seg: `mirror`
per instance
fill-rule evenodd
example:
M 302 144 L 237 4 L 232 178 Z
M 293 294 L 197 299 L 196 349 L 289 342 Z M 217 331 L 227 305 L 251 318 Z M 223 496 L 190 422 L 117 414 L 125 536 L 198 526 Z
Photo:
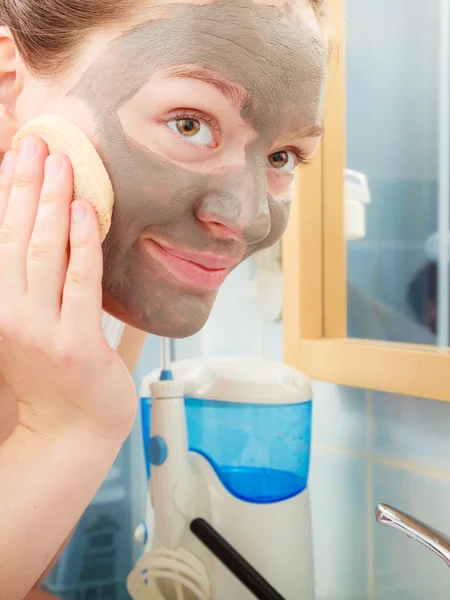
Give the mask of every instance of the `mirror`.
M 346 77 L 346 166 L 356 174 L 346 173 L 346 220 L 353 223 L 365 213 L 365 227 L 359 223 L 347 237 L 347 337 L 449 346 L 449 273 L 450 111 L 450 3 L 443 1 L 395 0 L 347 0 Z M 364 178 L 358 181 L 358 172 L 366 176 L 368 188 L 364 193 Z

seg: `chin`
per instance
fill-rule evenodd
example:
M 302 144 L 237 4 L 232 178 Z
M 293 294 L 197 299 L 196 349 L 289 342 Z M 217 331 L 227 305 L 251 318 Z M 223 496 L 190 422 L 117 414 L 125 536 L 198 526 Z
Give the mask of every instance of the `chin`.
M 214 303 L 216 292 L 212 298 L 200 298 L 195 296 L 181 295 L 164 299 L 159 298 L 157 302 L 148 303 L 143 307 L 138 307 L 133 303 L 123 302 L 104 293 L 103 298 L 103 310 L 133 328 L 158 336 L 178 339 L 193 336 L 202 329 L 210 315 Z
M 133 327 L 157 336 L 175 339 L 179 339 L 191 337 L 200 331 L 206 323 L 208 316 L 200 322 L 187 321 L 183 323 L 172 324 L 167 322 L 162 322 L 149 324 L 142 322 L 134 324 L 130 323 Z

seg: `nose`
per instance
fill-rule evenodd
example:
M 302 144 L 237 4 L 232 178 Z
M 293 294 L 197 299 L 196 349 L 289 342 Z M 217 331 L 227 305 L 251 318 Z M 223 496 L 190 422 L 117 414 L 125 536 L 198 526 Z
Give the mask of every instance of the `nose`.
M 231 239 L 248 243 L 256 243 L 265 239 L 269 234 L 271 225 L 267 194 L 266 172 L 265 165 L 262 173 L 260 169 L 249 172 L 233 172 L 229 171 L 215 176 L 213 185 L 196 206 L 196 215 L 211 236 L 221 239 Z

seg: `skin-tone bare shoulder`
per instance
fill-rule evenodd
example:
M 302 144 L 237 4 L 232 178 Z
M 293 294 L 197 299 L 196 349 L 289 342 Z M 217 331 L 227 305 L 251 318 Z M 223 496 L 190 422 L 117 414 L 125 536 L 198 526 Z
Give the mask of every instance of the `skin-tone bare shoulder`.
M 133 372 L 143 348 L 147 335 L 146 333 L 130 326 L 126 326 L 121 342 L 118 348 L 118 352 L 131 373 Z

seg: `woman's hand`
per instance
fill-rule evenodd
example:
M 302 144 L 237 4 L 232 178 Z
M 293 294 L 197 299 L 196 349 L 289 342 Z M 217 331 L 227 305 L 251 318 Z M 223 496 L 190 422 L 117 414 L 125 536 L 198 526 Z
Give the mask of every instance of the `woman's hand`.
M 131 429 L 136 409 L 136 395 L 130 374 L 117 353 L 110 349 L 101 329 L 102 293 L 102 255 L 99 229 L 95 211 L 89 203 L 80 199 L 72 202 L 73 176 L 71 164 L 65 155 L 49 155 L 45 143 L 38 138 L 28 138 L 22 145 L 20 153 L 10 152 L 6 154 L 0 177 L 0 372 L 18 402 L 20 425 L 34 433 L 59 436 L 79 428 L 107 438 L 125 439 Z

